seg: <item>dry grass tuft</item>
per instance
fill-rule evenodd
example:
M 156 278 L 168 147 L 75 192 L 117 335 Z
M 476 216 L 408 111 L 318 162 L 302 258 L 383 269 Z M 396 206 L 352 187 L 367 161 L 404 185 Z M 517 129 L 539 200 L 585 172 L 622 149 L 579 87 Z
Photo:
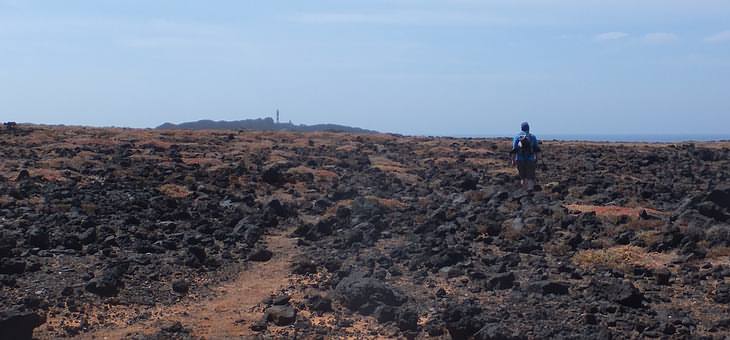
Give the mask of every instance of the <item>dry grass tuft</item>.
M 219 166 L 223 164 L 223 163 L 220 159 L 216 158 L 205 158 L 199 157 L 201 158 L 183 158 L 183 162 L 188 165 L 192 165 L 207 166 L 211 167 L 214 166 Z
M 580 250 L 571 258 L 574 264 L 585 269 L 608 268 L 625 272 L 630 272 L 637 266 L 654 269 L 665 267 L 671 260 L 673 256 L 669 254 L 652 252 L 648 253 L 640 247 L 629 245 L 624 245 L 603 249 Z
M 658 216 L 662 216 L 668 214 L 658 210 L 647 208 L 638 207 L 630 208 L 632 207 L 610 206 L 603 206 L 587 205 L 574 204 L 565 206 L 571 213 L 580 213 L 595 212 L 597 216 L 612 217 L 628 216 L 631 217 L 638 218 L 644 209 L 649 214 Z
M 721 258 L 730 258 L 730 247 L 722 246 L 717 246 L 709 249 L 706 255 L 706 258 L 710 259 Z
M 159 191 L 163 194 L 171 198 L 179 199 L 188 197 L 192 193 L 185 187 L 180 185 L 172 184 L 165 184 L 159 187 Z
M 330 181 L 339 178 L 338 174 L 332 171 L 321 169 L 315 169 L 300 165 L 296 167 L 288 169 L 287 172 L 294 174 L 311 174 L 315 179 L 319 180 Z
M 400 210 L 406 208 L 407 206 L 406 204 L 396 199 L 392 199 L 384 198 L 373 196 L 366 196 L 366 199 L 377 201 L 378 203 L 379 204 L 387 208 L 391 209 Z
M 64 175 L 61 170 L 51 169 L 39 168 L 41 169 L 32 169 L 28 171 L 31 176 L 39 176 L 47 181 L 54 182 L 63 182 L 68 180 Z

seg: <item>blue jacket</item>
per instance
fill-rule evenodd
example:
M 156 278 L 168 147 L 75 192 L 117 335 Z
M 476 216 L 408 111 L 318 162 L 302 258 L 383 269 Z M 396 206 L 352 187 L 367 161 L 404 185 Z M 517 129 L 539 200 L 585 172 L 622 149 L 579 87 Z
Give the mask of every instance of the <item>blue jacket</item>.
M 526 157 L 520 154 L 518 144 L 521 138 L 527 134 L 524 131 L 514 137 L 513 142 L 513 146 L 512 150 L 516 153 L 516 160 L 519 161 L 525 160 L 536 161 L 536 153 L 540 151 L 538 144 L 538 140 L 536 136 L 530 133 L 530 139 L 532 144 L 533 150 L 532 155 Z

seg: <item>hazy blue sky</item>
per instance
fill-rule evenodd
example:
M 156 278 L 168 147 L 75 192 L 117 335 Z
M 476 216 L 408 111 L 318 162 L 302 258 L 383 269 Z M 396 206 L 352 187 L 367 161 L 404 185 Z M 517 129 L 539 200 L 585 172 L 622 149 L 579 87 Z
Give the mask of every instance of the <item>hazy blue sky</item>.
M 423 134 L 495 134 L 516 132 L 521 121 L 529 120 L 537 133 L 730 133 L 730 0 L 515 0 L 481 1 L 472 0 L 262 1 L 105 0 L 65 1 L 0 0 L 0 119 L 27 122 L 152 127 L 166 121 L 179 122 L 207 118 L 228 120 L 269 116 L 279 107 L 283 119 L 299 123 L 339 123 L 392 132 Z

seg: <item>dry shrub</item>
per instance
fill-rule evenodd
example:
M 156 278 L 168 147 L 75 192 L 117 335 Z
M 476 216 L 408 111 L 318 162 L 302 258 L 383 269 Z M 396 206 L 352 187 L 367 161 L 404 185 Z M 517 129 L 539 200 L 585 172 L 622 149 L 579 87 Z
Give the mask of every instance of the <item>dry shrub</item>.
M 710 259 L 725 258 L 730 258 L 730 247 L 724 246 L 717 246 L 709 249 L 706 255 L 706 258 Z
M 494 169 L 490 169 L 488 172 L 492 174 L 498 174 L 503 173 L 509 175 L 515 175 L 519 174 L 517 168 L 509 166 L 509 167 L 498 168 Z
M 627 222 L 626 227 L 627 229 L 638 230 L 642 230 L 651 229 L 653 230 L 661 228 L 666 222 L 662 220 L 648 220 L 636 219 L 632 219 Z
M 113 139 L 107 138 L 82 138 L 84 137 L 78 138 L 79 137 L 68 140 L 69 143 L 75 146 L 113 146 L 119 143 Z
M 634 267 L 638 266 L 655 269 L 664 267 L 671 261 L 672 255 L 668 254 L 655 252 L 647 253 L 643 248 L 630 245 L 623 245 L 604 249 L 600 249 L 580 250 L 574 255 L 572 260 L 574 264 L 585 269 L 606 268 L 626 272 L 632 272 Z
M 320 180 L 330 181 L 339 178 L 338 174 L 332 171 L 321 169 L 315 169 L 300 165 L 296 167 L 288 169 L 287 172 L 293 174 L 311 174 L 315 179 Z
M 546 253 L 551 255 L 560 257 L 567 256 L 572 250 L 571 246 L 565 242 L 552 242 L 545 244 L 543 248 Z
M 357 146 L 353 145 L 344 145 L 336 148 L 336 151 L 341 152 L 353 152 L 357 150 L 358 149 Z
M 15 201 L 16 200 L 7 195 L 3 195 L 1 196 L 0 197 L 0 206 L 8 204 Z
M 414 174 L 406 173 L 396 173 L 395 172 L 394 177 L 398 178 L 401 182 L 412 184 L 422 180 L 420 176 Z
M 343 206 L 346 207 L 351 207 L 352 205 L 352 200 L 350 199 L 345 199 L 347 200 L 342 200 L 337 202 L 326 210 L 324 214 L 324 216 L 333 216 L 335 215 L 338 208 Z
M 659 216 L 666 215 L 666 213 L 653 209 L 648 208 L 636 207 L 606 206 L 571 204 L 573 205 L 564 205 L 570 212 L 582 213 L 595 212 L 597 216 L 614 217 L 626 216 L 638 218 L 643 210 L 650 214 Z
M 32 169 L 28 171 L 31 176 L 41 176 L 44 180 L 52 182 L 61 182 L 69 180 L 66 178 L 61 170 L 49 169 L 41 168 L 43 169 Z
M 372 166 L 380 169 L 383 171 L 390 171 L 401 172 L 406 170 L 404 166 L 400 163 L 386 158 L 381 156 L 368 156 Z
M 481 167 L 488 167 L 494 165 L 502 164 L 506 164 L 506 162 L 503 162 L 496 160 L 488 158 L 466 158 L 465 162 L 470 165 L 472 166 Z
M 188 165 L 212 166 L 219 166 L 223 164 L 223 163 L 220 159 L 214 158 L 183 158 L 183 162 Z
M 437 147 L 433 147 L 426 150 L 434 154 L 453 154 L 454 152 L 454 150 L 452 148 L 443 146 L 439 146 Z
M 436 158 L 433 160 L 435 164 L 444 165 L 454 164 L 457 163 L 458 160 L 456 158 L 448 157 L 438 157 L 440 158 Z
M 663 234 L 659 231 L 655 230 L 644 230 L 644 231 L 637 232 L 636 237 L 641 240 L 647 245 L 652 245 L 661 242 L 663 238 Z
M 484 202 L 486 198 L 486 194 L 484 191 L 480 190 L 471 190 L 473 191 L 469 191 L 464 194 L 467 199 L 473 202 Z
M 407 204 L 404 203 L 396 199 L 392 199 L 384 198 L 373 196 L 366 196 L 365 198 L 369 200 L 373 200 L 377 202 L 381 205 L 385 207 L 390 209 L 394 209 L 398 210 L 403 209 L 407 207 Z
M 405 172 L 406 171 L 404 167 L 394 165 L 380 164 L 373 164 L 373 167 L 378 169 L 384 172 L 401 173 Z
M 180 185 L 172 184 L 165 184 L 159 187 L 159 191 L 163 194 L 171 198 L 179 199 L 188 197 L 192 193 L 185 187 Z
M 517 222 L 517 219 L 508 219 L 502 223 L 502 232 L 503 230 L 502 236 L 506 239 L 514 241 L 519 239 L 526 235 L 530 234 L 529 227 L 522 222 Z
M 92 203 L 82 203 L 80 206 L 81 209 L 88 215 L 94 215 L 97 209 L 97 205 Z
M 163 150 L 168 150 L 173 144 L 173 143 L 165 141 L 154 139 L 150 140 L 144 140 L 137 143 L 137 147 L 146 148 L 153 148 Z

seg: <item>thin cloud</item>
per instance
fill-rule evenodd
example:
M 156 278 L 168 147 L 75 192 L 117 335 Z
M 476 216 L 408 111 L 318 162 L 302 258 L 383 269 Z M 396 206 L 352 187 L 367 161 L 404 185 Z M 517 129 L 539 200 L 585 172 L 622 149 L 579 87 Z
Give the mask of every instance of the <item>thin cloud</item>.
M 680 39 L 678 36 L 672 33 L 660 32 L 653 33 L 649 33 L 643 36 L 643 41 L 648 43 L 655 44 L 665 44 L 674 42 Z
M 622 32 L 605 32 L 607 33 L 602 33 L 595 36 L 594 35 L 594 40 L 599 41 L 604 41 L 619 40 L 625 38 L 629 36 L 629 34 Z
M 704 41 L 708 43 L 719 43 L 730 42 L 730 30 L 726 30 L 728 31 L 723 31 L 713 35 L 705 38 Z
M 525 19 L 496 16 L 482 12 L 450 11 L 406 10 L 396 10 L 394 11 L 363 11 L 341 12 L 319 12 L 299 13 L 291 18 L 293 22 L 312 24 L 362 24 L 385 25 L 413 25 L 428 26 L 497 25 L 501 26 L 525 24 L 536 24 Z

